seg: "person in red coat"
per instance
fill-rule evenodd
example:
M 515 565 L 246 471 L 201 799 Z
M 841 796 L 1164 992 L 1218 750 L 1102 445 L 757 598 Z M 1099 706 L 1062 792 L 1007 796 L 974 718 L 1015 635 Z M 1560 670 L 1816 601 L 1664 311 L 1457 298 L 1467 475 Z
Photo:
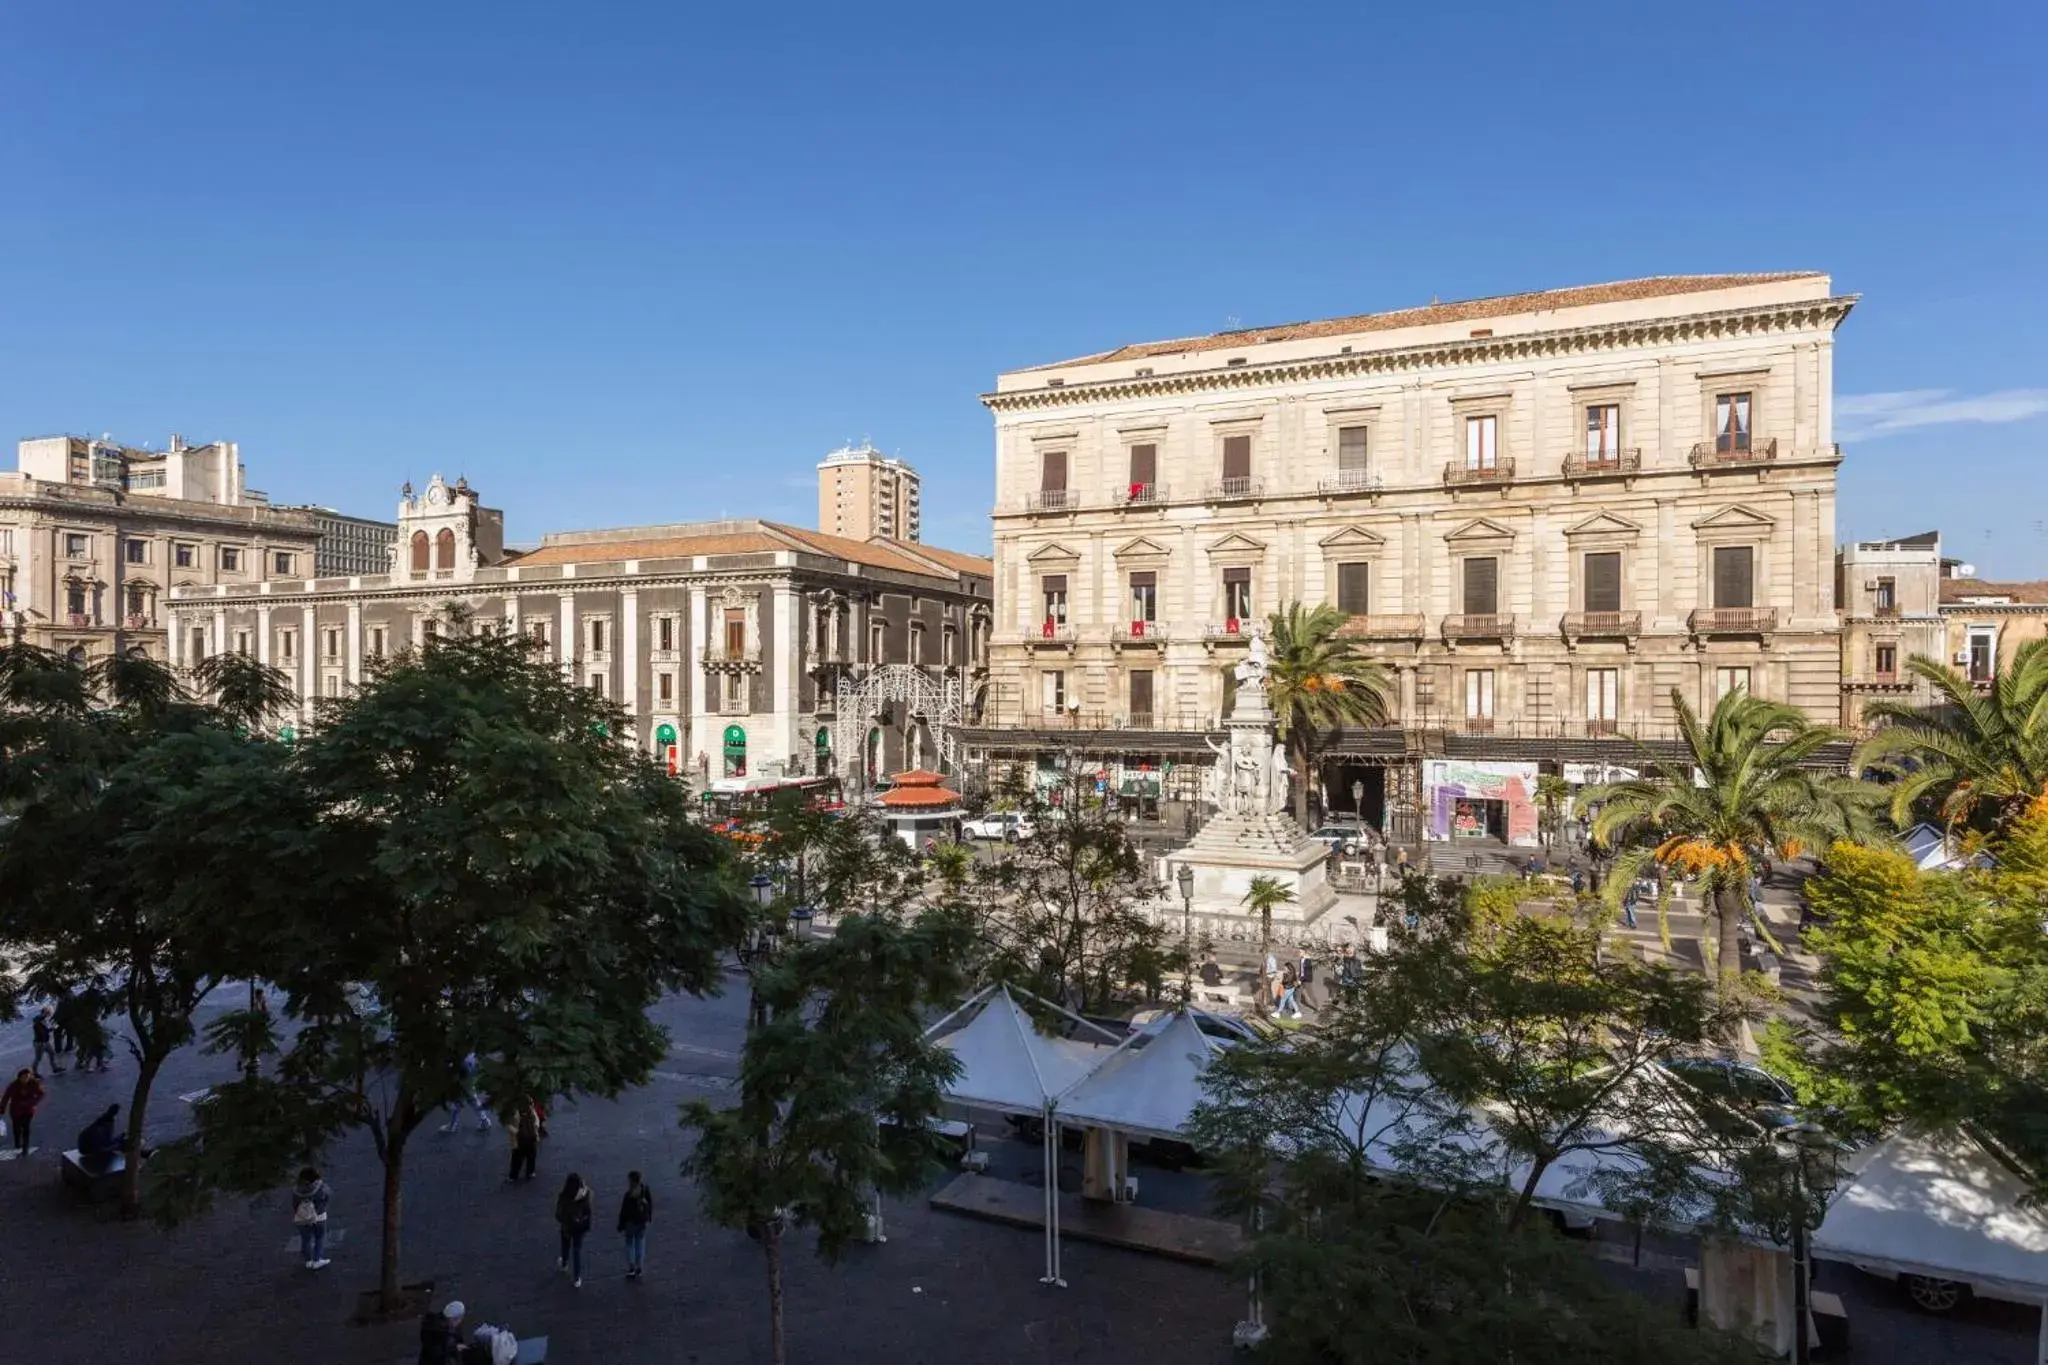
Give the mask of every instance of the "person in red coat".
M 32 1120 L 35 1112 L 47 1094 L 39 1077 L 29 1068 L 23 1068 L 0 1094 L 0 1109 L 4 1111 L 12 1131 L 16 1152 L 25 1156 L 29 1150 Z

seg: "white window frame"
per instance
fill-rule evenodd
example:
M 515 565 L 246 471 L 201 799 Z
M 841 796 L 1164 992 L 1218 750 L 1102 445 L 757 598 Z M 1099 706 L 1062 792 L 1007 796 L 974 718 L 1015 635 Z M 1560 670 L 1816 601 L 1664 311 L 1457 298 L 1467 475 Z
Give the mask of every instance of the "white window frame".
M 1496 412 L 1465 415 L 1465 468 L 1469 471 L 1491 471 L 1499 468 L 1499 416 Z
M 1465 717 L 1469 720 L 1493 720 L 1495 713 L 1496 696 L 1495 681 L 1495 669 L 1468 669 L 1465 673 L 1466 708 Z
M 1620 669 L 1612 667 L 1586 669 L 1586 720 L 1612 722 L 1618 720 L 1619 685 Z

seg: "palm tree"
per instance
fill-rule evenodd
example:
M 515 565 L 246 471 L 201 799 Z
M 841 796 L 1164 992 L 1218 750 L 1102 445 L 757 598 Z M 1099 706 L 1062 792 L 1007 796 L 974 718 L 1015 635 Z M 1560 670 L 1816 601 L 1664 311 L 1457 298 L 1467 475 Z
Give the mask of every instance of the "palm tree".
M 1864 714 L 1882 726 L 1857 752 L 1858 765 L 1896 779 L 1891 805 L 1892 820 L 1904 828 L 1916 803 L 1932 799 L 1944 825 L 1988 824 L 2001 827 L 2048 789 L 2048 640 L 2032 640 L 2021 646 L 1984 692 L 1951 666 L 1924 656 L 1910 657 L 1906 670 L 1932 685 L 1937 699 L 1931 707 L 1898 702 L 1875 702 Z
M 1259 964 L 1259 990 L 1255 1008 L 1263 1015 L 1270 1010 L 1271 983 L 1266 966 L 1271 955 L 1272 929 L 1272 913 L 1275 907 L 1291 902 L 1296 898 L 1293 890 L 1272 875 L 1260 874 L 1251 878 L 1246 896 L 1241 900 L 1259 915 L 1261 928 Z
M 1543 813 L 1543 834 L 1546 847 L 1554 849 L 1564 814 L 1571 800 L 1571 786 L 1562 776 L 1554 774 L 1540 774 L 1537 779 L 1535 796 L 1537 804 Z
M 1326 603 L 1309 608 L 1297 601 L 1269 617 L 1270 659 L 1268 670 L 1269 702 L 1275 714 L 1279 737 L 1287 746 L 1295 774 L 1293 800 L 1296 823 L 1307 825 L 1311 764 L 1317 732 L 1343 725 L 1371 726 L 1386 721 L 1389 676 L 1385 666 L 1356 652 L 1355 644 L 1336 635 L 1349 616 Z
M 238 651 L 224 651 L 204 658 L 192 670 L 193 681 L 204 694 L 211 697 L 214 712 L 252 733 L 262 730 L 274 717 L 284 714 L 297 704 L 298 696 L 287 673 L 262 663 Z
M 1872 831 L 1878 792 L 1866 783 L 1811 767 L 1821 748 L 1842 738 L 1837 731 L 1813 724 L 1800 709 L 1736 690 L 1724 695 L 1704 724 L 1675 688 L 1671 697 L 1687 755 L 1677 763 L 1647 759 L 1643 777 L 1587 791 L 1583 799 L 1601 804 L 1591 830 L 1597 844 L 1622 850 L 1609 884 L 1619 895 L 1650 862 L 1675 872 L 1698 875 L 1716 929 L 1717 969 L 1724 994 L 1740 977 L 1740 927 L 1746 914 L 1755 916 L 1748 892 L 1749 877 L 1773 856 L 1795 856 L 1800 848 L 1822 849 L 1837 839 L 1863 837 Z

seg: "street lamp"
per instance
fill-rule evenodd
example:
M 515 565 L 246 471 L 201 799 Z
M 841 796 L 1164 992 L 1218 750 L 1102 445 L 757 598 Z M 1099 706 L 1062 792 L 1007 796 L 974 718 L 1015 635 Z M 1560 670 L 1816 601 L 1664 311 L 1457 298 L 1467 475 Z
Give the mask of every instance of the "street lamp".
M 1195 876 L 1191 864 L 1182 861 L 1175 876 L 1183 900 L 1184 912 L 1183 934 L 1184 960 L 1184 1002 L 1192 1003 L 1191 968 L 1192 940 L 1191 933 L 1191 913 Z
M 1811 1198 L 1817 1194 L 1824 1200 L 1833 1190 L 1836 1179 L 1836 1154 L 1831 1140 L 1822 1128 L 1807 1121 L 1784 1126 L 1772 1134 L 1773 1145 L 1787 1162 L 1792 1173 L 1794 1196 L 1792 1228 L 1794 1332 L 1792 1358 L 1793 1365 L 1810 1365 L 1809 1211 Z
M 1354 815 L 1358 820 L 1362 829 L 1363 825 L 1362 801 L 1364 792 L 1364 784 L 1362 779 L 1354 779 L 1350 784 L 1350 792 L 1353 798 L 1354 808 Z

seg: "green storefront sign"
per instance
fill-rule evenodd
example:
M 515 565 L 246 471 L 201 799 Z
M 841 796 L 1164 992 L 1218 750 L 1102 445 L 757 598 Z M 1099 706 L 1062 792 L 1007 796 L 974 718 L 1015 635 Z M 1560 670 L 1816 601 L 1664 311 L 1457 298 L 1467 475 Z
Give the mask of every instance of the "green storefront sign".
M 727 776 L 746 776 L 746 759 L 747 743 L 745 730 L 738 725 L 730 725 L 725 730 L 723 736 L 724 765 Z
M 657 743 L 664 746 L 676 743 L 678 739 L 678 732 L 672 724 L 664 723 L 656 728 L 654 736 Z

